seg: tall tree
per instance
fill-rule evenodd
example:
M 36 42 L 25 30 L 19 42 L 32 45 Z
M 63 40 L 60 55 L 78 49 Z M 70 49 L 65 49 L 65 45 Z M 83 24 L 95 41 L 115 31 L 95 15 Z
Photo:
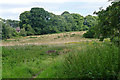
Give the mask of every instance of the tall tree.
M 84 19 L 84 17 L 79 14 L 72 13 L 74 14 L 71 14 L 75 23 L 77 27 L 76 29 L 78 30 L 82 30 Z
M 35 31 L 36 32 L 40 29 L 38 29 L 39 27 L 42 31 L 44 27 L 47 26 L 47 21 L 48 21 L 50 17 L 49 13 L 42 8 L 32 8 L 30 11 L 31 16 L 30 21 L 31 25 Z M 42 32 L 41 33 L 37 33 L 37 34 L 41 34 Z M 36 27 L 37 27 L 37 28 L 36 29 Z
M 19 22 L 20 28 L 23 28 L 23 25 L 26 24 L 30 24 L 30 20 L 31 14 L 30 16 L 30 11 L 26 11 L 20 14 L 20 24 Z
M 102 9 L 102 10 L 96 13 L 97 14 L 99 18 L 98 22 L 98 26 L 96 27 L 96 31 L 98 32 L 96 32 L 99 37 L 100 37 L 101 41 L 105 40 L 103 39 L 107 37 L 111 38 L 111 40 L 112 40 L 120 34 L 120 26 L 119 28 L 120 24 L 120 2 L 113 2 L 111 6 L 107 7 L 106 10 Z

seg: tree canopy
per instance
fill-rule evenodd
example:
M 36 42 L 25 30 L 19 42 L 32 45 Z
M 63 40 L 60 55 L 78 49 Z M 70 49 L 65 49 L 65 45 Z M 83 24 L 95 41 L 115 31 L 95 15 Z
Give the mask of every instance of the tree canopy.
M 106 8 L 106 10 L 103 9 L 95 14 L 99 15 L 97 16 L 99 17 L 98 24 L 96 28 L 97 32 L 95 33 L 99 36 L 98 37 L 102 38 L 100 39 L 102 40 L 107 37 L 111 38 L 111 40 L 115 37 L 117 37 L 120 32 L 120 2 L 112 2 L 112 5 Z
M 95 26 L 91 26 L 93 27 L 89 30 L 88 31 L 86 34 L 84 34 L 85 37 L 89 37 L 90 33 L 91 35 L 91 30 L 93 34 L 94 33 L 93 35 L 92 33 L 92 37 L 98 36 L 96 37 L 100 38 L 100 41 L 103 41 L 105 37 L 106 38 L 110 38 L 112 42 L 113 41 L 118 42 L 120 41 L 119 37 L 120 39 L 120 1 L 118 2 L 114 2 L 110 3 L 113 4 L 109 6 L 105 9 L 100 9 L 100 11 L 96 12 L 93 13 L 98 15 L 98 17 L 97 24 Z M 97 21 L 93 22 L 91 22 L 91 24 L 94 23 L 93 24 Z
M 37 35 L 42 34 L 55 33 L 60 32 L 71 31 L 75 31 L 88 30 L 89 29 L 89 25 L 84 24 L 85 20 L 84 17 L 79 14 L 72 13 L 72 14 L 67 11 L 65 11 L 60 15 L 56 15 L 47 11 L 42 8 L 34 7 L 33 9 L 32 7 L 30 11 L 26 11 L 20 14 L 20 24 L 19 24 L 21 28 L 25 28 L 25 32 L 26 30 L 27 32 L 27 35 L 31 35 L 33 34 Z M 88 17 L 90 18 L 87 23 L 91 25 L 92 26 L 94 25 L 94 21 L 97 21 L 93 19 L 96 19 L 92 16 Z M 27 25 L 29 24 L 29 27 L 30 25 L 32 30 L 33 28 L 32 32 L 33 32 L 32 34 L 28 34 L 30 32 L 27 29 Z
M 44 8 L 34 7 L 33 9 L 32 7 L 30 11 L 25 11 L 22 13 L 21 13 L 19 17 L 20 21 L 8 19 L 7 20 L 0 18 L 0 21 L 2 25 L 2 35 L 3 39 L 6 39 L 17 36 L 23 36 L 36 35 L 47 34 L 63 32 L 74 31 L 83 31 L 87 30 L 92 26 L 94 26 L 97 20 L 95 16 L 87 15 L 89 16 L 83 17 L 82 15 L 75 13 L 71 13 L 67 11 L 65 11 L 60 15 L 56 15 L 43 9 Z M 21 30 L 20 33 L 15 31 L 17 27 L 20 27 Z

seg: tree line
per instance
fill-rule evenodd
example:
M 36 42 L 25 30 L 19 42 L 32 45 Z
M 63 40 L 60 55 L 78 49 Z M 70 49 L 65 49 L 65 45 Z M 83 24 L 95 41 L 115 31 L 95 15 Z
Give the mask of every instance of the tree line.
M 112 5 L 109 6 L 105 9 L 101 9 L 100 11 L 96 12 L 94 12 L 94 14 L 98 15 L 96 16 L 89 15 L 85 17 L 79 14 L 75 13 L 69 13 L 68 11 L 64 11 L 61 15 L 56 15 L 47 11 L 42 8 L 35 7 L 30 10 L 31 11 L 26 11 L 20 14 L 20 21 L 12 20 L 7 20 L 0 18 L 0 22 L 2 26 L 3 27 L 0 27 L 1 30 L 0 31 L 2 30 L 2 32 L 0 32 L 1 35 L 2 33 L 2 39 L 7 39 L 12 37 L 21 36 L 37 35 L 46 34 L 57 33 L 61 32 L 76 31 L 82 31 L 89 30 L 83 36 L 87 38 L 99 38 L 101 42 L 102 40 L 103 42 L 104 38 L 110 38 L 111 40 L 112 41 L 119 42 L 120 27 L 120 2 L 112 2 Z M 17 27 L 20 27 L 21 29 L 20 33 L 16 32 L 15 28 Z
M 0 18 L 0 39 L 8 39 L 13 37 L 17 37 L 18 35 L 18 33 L 17 33 L 15 28 L 18 27 L 19 27 L 19 21 L 15 20 L 7 19 L 9 20 L 7 20 Z
M 89 29 L 90 27 L 95 26 L 97 20 L 97 16 L 95 16 L 89 15 L 85 17 L 79 14 L 75 13 L 69 13 L 68 11 L 64 11 L 61 15 L 56 15 L 47 11 L 42 8 L 36 7 L 33 8 L 32 7 L 30 11 L 25 11 L 22 13 L 21 13 L 19 17 L 20 21 L 12 20 L 9 19 L 7 20 L 0 18 L 0 22 L 2 25 L 2 39 L 8 39 L 12 37 L 21 36 L 38 35 L 46 34 L 57 33 L 63 32 L 76 31 L 84 31 Z M 20 27 L 21 30 L 20 33 L 16 32 L 16 27 Z
M 74 13 L 70 14 L 68 11 L 64 11 L 61 15 L 56 15 L 47 11 L 46 11 L 42 8 L 34 7 L 36 8 L 31 8 L 31 10 L 30 11 L 26 11 L 20 14 L 20 28 L 24 31 L 26 31 L 26 35 L 39 35 L 44 34 L 57 33 L 61 32 L 76 31 L 84 31 L 89 29 L 89 27 L 94 26 L 94 25 L 96 22 L 96 17 L 94 16 L 89 15 L 85 17 L 84 17 L 79 14 Z

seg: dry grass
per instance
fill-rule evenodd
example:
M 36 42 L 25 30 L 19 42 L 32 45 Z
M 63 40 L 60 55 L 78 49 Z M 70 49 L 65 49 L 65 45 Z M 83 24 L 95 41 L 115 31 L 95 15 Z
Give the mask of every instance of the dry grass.
M 1 43 L 0 46 L 7 46 L 22 45 L 36 45 L 51 44 L 62 44 L 72 42 L 76 42 L 87 41 L 91 41 L 95 39 L 88 39 L 82 38 L 82 35 L 87 31 L 81 31 L 79 32 L 68 32 L 62 33 L 50 34 L 44 35 L 30 36 L 17 38 L 9 39 L 6 41 L 2 41 L 2 45 Z

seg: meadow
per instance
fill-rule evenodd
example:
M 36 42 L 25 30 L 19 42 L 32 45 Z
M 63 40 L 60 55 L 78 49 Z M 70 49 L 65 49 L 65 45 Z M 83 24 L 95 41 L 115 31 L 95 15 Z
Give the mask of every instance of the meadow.
M 52 37 L 44 37 L 47 35 L 41 35 L 45 38 L 46 42 L 45 41 L 43 42 L 44 44 L 35 44 L 36 43 L 40 43 L 39 40 L 40 40 L 41 36 L 40 37 L 40 38 L 37 36 L 30 36 L 25 38 L 25 39 L 20 38 L 16 38 L 20 40 L 18 41 L 16 41 L 16 44 L 9 45 L 9 43 L 15 42 L 15 40 L 13 41 L 3 41 L 3 44 L 7 44 L 10 46 L 6 46 L 4 45 L 2 48 L 2 77 L 5 78 L 81 78 L 81 79 L 85 78 L 89 78 L 93 79 L 100 78 L 111 79 L 109 78 L 117 79 L 118 75 L 118 47 L 117 47 L 106 39 L 104 42 L 100 42 L 96 39 L 86 39 L 82 38 L 82 35 L 77 34 L 79 33 L 70 34 L 66 36 L 67 33 L 61 33 L 59 34 L 55 34 L 48 35 Z M 23 41 L 23 40 L 29 43 L 31 42 L 31 44 L 17 45 L 17 42 Z M 53 41 L 53 43 L 49 43 L 49 41 Z M 61 36 L 60 34 L 64 34 Z M 29 40 L 25 40 L 28 39 L 29 37 Z M 72 39 L 73 37 L 74 41 Z M 54 42 L 53 40 L 54 38 Z M 48 45 L 47 43 L 48 41 Z

